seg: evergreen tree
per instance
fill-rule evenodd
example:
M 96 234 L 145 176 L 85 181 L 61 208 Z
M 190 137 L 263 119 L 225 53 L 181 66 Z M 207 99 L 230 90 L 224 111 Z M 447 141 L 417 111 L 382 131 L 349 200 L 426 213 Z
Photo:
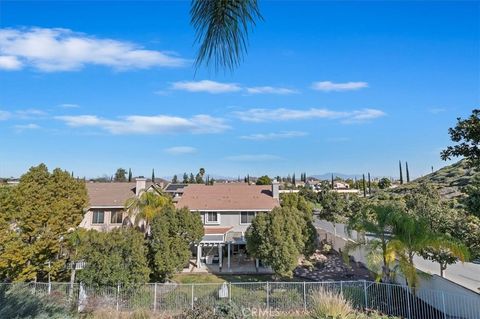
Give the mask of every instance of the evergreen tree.
M 114 181 L 117 182 L 123 182 L 127 181 L 127 179 L 126 174 L 127 174 L 126 170 L 122 168 L 118 168 L 116 172 L 115 173 Z
M 401 161 L 399 161 L 399 166 L 400 180 L 400 184 L 403 184 L 403 175 Z
M 132 180 L 132 172 L 130 168 L 129 167 L 128 176 L 128 182 L 131 182 Z
M 15 187 L 0 193 L 0 280 L 26 281 L 35 280 L 46 280 L 49 274 L 51 279 L 56 280 L 64 271 L 67 257 L 62 252 L 62 248 L 65 244 L 64 240 L 71 229 L 77 227 L 83 218 L 88 201 L 85 183 L 72 178 L 69 172 L 57 168 L 50 173 L 44 163 L 33 167 L 20 178 L 19 184 Z
M 334 187 L 334 178 L 332 173 L 331 178 L 331 188 L 333 191 Z
M 292 178 L 292 182 L 295 187 L 296 184 L 296 178 L 295 173 L 293 173 Z
M 177 175 L 174 175 L 172 179 L 172 183 L 174 183 L 174 184 L 178 183 L 178 179 Z
M 248 173 L 247 176 L 247 183 L 250 184 L 250 177 Z
M 366 187 L 365 174 L 363 174 L 363 183 L 362 181 L 363 185 L 363 189 L 364 197 L 366 197 Z
M 152 183 L 156 182 L 155 181 L 155 173 L 153 168 L 152 170 Z
M 406 178 L 408 184 L 410 182 L 410 178 L 409 171 L 408 162 L 405 163 L 406 167 Z
M 190 173 L 190 176 L 188 180 L 188 183 L 193 184 L 195 184 L 196 180 L 193 174 L 194 173 Z
M 371 194 L 371 180 L 370 173 L 368 173 L 368 192 L 370 196 Z
M 188 184 L 188 176 L 186 172 L 183 174 L 183 179 L 182 183 L 186 184 L 187 182 Z

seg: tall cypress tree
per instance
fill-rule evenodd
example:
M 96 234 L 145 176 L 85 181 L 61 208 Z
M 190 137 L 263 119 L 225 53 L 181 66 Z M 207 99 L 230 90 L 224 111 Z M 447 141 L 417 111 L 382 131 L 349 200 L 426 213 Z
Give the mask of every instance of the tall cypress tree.
M 400 180 L 400 184 L 403 184 L 403 175 L 401 161 L 399 161 L 399 166 Z
M 156 182 L 155 181 L 155 173 L 153 168 L 152 170 L 152 183 Z
M 331 188 L 333 191 L 334 187 L 334 178 L 332 173 L 331 178 Z
M 132 180 L 132 173 L 130 168 L 129 167 L 128 178 L 128 182 L 131 182 Z
M 363 174 L 363 189 L 364 197 L 366 197 L 366 187 L 365 174 Z
M 410 181 L 410 177 L 409 173 L 408 162 L 406 162 L 406 180 L 408 184 Z
M 370 196 L 371 193 L 371 180 L 370 173 L 368 173 L 368 192 Z
M 293 185 L 296 185 L 296 177 L 294 172 L 292 176 L 292 181 Z

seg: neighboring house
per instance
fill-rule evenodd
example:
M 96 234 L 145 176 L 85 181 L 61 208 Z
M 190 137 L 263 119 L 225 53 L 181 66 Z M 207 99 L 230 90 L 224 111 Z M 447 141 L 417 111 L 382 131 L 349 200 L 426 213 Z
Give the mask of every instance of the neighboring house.
M 124 224 L 131 224 L 130 219 L 124 209 L 126 201 L 131 198 L 140 194 L 142 190 L 157 190 L 158 185 L 150 183 L 144 178 L 137 178 L 135 182 L 87 182 L 86 186 L 89 199 L 89 205 L 80 226 L 87 229 L 93 229 L 101 231 L 106 231 L 111 230 Z
M 335 190 L 343 190 L 351 188 L 349 187 L 351 186 L 347 183 L 338 181 L 335 181 L 333 184 L 334 191 Z
M 188 184 L 184 183 L 169 183 L 163 190 L 163 192 L 172 196 L 173 200 L 176 201 L 183 195 L 184 189 L 184 188 L 188 186 Z
M 203 263 L 209 265 L 217 262 L 220 272 L 224 266 L 227 270 L 231 270 L 231 262 L 233 257 L 238 262 L 247 261 L 246 252 L 245 232 L 256 215 L 269 212 L 274 208 L 280 205 L 279 200 L 279 184 L 267 185 L 249 185 L 245 183 L 232 183 L 230 184 L 216 184 L 212 185 L 192 184 L 184 188 L 182 197 L 176 203 L 177 208 L 187 207 L 191 211 L 200 213 L 204 226 L 205 234 L 202 240 L 192 251 L 197 261 L 197 267 L 201 267 Z M 256 261 L 257 268 L 260 262 Z

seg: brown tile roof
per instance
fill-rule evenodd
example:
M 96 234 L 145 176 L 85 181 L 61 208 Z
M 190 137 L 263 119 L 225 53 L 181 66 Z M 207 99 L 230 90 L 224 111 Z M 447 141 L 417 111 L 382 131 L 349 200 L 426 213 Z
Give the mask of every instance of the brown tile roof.
M 217 184 L 208 186 L 201 184 L 192 184 L 186 187 L 182 196 L 177 203 L 176 206 L 180 208 L 187 207 L 191 210 L 270 210 L 279 205 L 278 199 L 273 199 L 271 191 L 271 186 L 251 185 L 240 183 L 234 183 L 230 184 Z
M 89 206 L 123 206 L 127 200 L 135 195 L 136 182 L 125 183 L 115 182 L 102 183 L 94 182 L 95 183 L 88 182 L 86 186 L 89 198 Z

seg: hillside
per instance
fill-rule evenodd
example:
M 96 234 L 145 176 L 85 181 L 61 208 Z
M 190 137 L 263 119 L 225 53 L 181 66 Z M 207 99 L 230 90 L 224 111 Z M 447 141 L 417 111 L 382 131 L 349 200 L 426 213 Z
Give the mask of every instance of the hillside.
M 401 193 L 406 191 L 413 186 L 419 183 L 426 182 L 430 183 L 436 186 L 443 198 L 453 198 L 462 196 L 461 188 L 469 184 L 470 180 L 476 175 L 480 175 L 480 173 L 466 166 L 466 160 L 462 160 L 458 162 L 440 169 L 434 172 L 419 178 L 406 185 L 400 186 L 392 190 L 394 193 Z

